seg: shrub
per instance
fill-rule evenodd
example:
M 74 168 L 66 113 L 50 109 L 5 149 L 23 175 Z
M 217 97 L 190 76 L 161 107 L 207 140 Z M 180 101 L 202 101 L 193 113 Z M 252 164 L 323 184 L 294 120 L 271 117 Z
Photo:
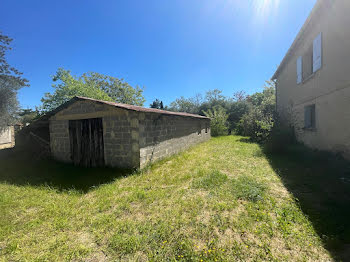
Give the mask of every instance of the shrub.
M 204 112 L 205 115 L 211 119 L 211 126 L 210 124 L 211 130 L 211 135 L 214 136 L 218 136 L 227 135 L 228 133 L 228 129 L 227 122 L 228 116 L 224 108 L 220 106 L 216 106 L 212 108 L 214 109 L 209 109 L 208 111 Z
M 263 92 L 258 92 L 248 97 L 247 101 L 249 105 L 248 112 L 243 115 L 239 122 L 237 126 L 237 133 L 245 136 L 249 136 L 254 141 L 259 142 L 263 142 L 267 140 L 274 124 L 274 119 L 276 114 L 275 109 L 275 86 L 273 82 L 266 82 Z
M 231 133 L 233 131 L 237 130 L 237 129 L 239 122 L 243 115 L 247 114 L 249 112 L 250 108 L 250 107 L 249 103 L 245 100 L 240 100 L 232 103 L 231 106 L 228 111 L 229 133 L 230 132 Z
M 282 121 L 279 120 L 281 119 L 276 118 L 276 119 L 268 137 L 265 142 L 264 148 L 267 152 L 274 153 L 285 153 L 289 146 L 297 143 L 295 134 L 294 129 L 292 125 Z
M 253 141 L 259 142 L 263 142 L 267 140 L 269 136 L 272 129 L 274 123 L 274 119 L 273 114 L 269 113 L 270 114 L 264 114 L 260 108 L 252 108 L 249 112 L 242 117 L 238 125 L 237 130 L 238 133 L 245 136 L 249 136 Z

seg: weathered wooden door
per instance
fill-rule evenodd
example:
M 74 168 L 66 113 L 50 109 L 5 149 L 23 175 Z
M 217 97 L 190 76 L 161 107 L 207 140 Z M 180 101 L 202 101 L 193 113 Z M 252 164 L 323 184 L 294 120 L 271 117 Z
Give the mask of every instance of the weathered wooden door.
M 71 120 L 69 122 L 70 141 L 71 151 L 71 158 L 74 164 L 83 166 L 87 167 L 102 166 L 104 165 L 104 152 L 103 133 L 102 118 L 95 118 L 93 119 Z

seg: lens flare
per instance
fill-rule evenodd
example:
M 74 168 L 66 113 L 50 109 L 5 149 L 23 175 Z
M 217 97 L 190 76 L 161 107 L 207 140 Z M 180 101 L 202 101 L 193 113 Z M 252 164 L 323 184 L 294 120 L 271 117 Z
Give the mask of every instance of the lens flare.
M 265 17 L 271 14 L 278 9 L 280 1 L 281 0 L 251 0 L 251 4 L 252 4 L 254 10 L 258 17 Z

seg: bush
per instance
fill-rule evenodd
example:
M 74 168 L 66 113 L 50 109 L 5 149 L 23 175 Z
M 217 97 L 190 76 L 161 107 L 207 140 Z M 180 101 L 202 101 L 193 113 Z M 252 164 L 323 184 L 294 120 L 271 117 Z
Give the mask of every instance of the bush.
M 212 109 L 210 109 L 207 111 L 203 113 L 212 120 L 210 125 L 211 129 L 211 135 L 214 136 L 218 136 L 227 135 L 228 133 L 228 129 L 227 122 L 228 116 L 224 108 L 220 106 L 216 106 Z
M 267 140 L 273 127 L 274 122 L 274 118 L 272 114 L 264 114 L 260 108 L 252 108 L 249 112 L 242 117 L 237 127 L 237 132 L 242 135 L 250 137 L 253 141 L 259 142 L 263 142 Z
M 289 146 L 297 143 L 295 134 L 293 126 L 284 122 L 277 118 L 274 122 L 274 125 L 268 137 L 265 142 L 265 149 L 267 152 L 274 153 L 285 153 Z
M 247 114 L 248 113 L 250 109 L 250 105 L 247 101 L 243 100 L 239 100 L 232 103 L 231 106 L 228 111 L 228 117 L 229 129 L 229 133 L 231 133 L 233 131 L 237 130 L 239 123 L 239 122 L 243 115 Z
M 266 82 L 263 92 L 258 92 L 246 98 L 249 105 L 248 112 L 243 115 L 238 124 L 236 129 L 237 133 L 245 136 L 249 136 L 251 140 L 262 143 L 267 140 L 273 127 L 274 123 L 274 119 L 276 114 L 275 109 L 276 106 L 275 101 L 275 86 L 273 82 Z

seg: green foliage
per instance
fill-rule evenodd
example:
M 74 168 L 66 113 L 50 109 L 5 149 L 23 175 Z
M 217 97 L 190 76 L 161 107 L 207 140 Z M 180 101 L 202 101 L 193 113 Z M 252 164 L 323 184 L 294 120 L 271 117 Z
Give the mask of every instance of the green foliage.
M 7 51 L 11 50 L 10 45 L 13 39 L 9 38 L 10 37 L 3 35 L 0 31 L 0 130 L 5 127 L 9 124 L 12 124 L 15 120 L 18 108 L 17 94 L 18 90 L 25 86 L 29 86 L 28 84 L 28 80 L 22 77 L 22 73 L 13 67 L 9 65 L 7 61 L 5 56 Z
M 123 103 L 133 105 L 143 106 L 145 99 L 143 95 L 143 88 L 141 88 L 137 85 L 133 87 L 123 80 L 115 77 L 109 76 L 94 72 L 81 75 L 84 81 L 88 86 L 93 86 L 105 92 L 108 96 L 112 98 L 112 100 L 119 103 Z
M 265 115 L 260 108 L 256 108 L 252 107 L 249 112 L 243 115 L 238 125 L 237 129 L 239 134 L 250 137 L 254 141 L 261 142 L 266 141 L 270 134 L 270 132 L 273 126 L 273 116 L 269 115 Z
M 108 76 L 93 72 L 89 73 L 85 73 L 81 76 L 73 76 L 70 71 L 62 68 L 59 68 L 55 75 L 51 78 L 55 83 L 51 86 L 55 89 L 54 93 L 46 93 L 42 100 L 41 112 L 47 112 L 52 110 L 71 99 L 73 96 L 82 96 L 102 100 L 142 106 L 145 100 L 143 96 L 143 90 L 137 86 L 134 88 L 122 80 L 115 77 Z
M 218 127 L 220 135 L 224 135 L 233 131 L 239 134 L 242 134 L 250 136 L 256 141 L 265 141 L 273 125 L 273 120 L 275 108 L 275 98 L 274 83 L 268 80 L 263 92 L 258 92 L 252 95 L 248 96 L 242 91 L 234 93 L 232 97 L 227 97 L 223 95 L 221 90 L 217 89 L 207 91 L 203 99 L 202 95 L 198 94 L 195 97 L 189 98 L 180 97 L 170 104 L 169 110 L 174 111 L 180 111 L 204 115 L 210 112 L 213 112 L 219 108 L 227 114 L 227 117 L 224 124 L 221 120 L 220 123 L 214 122 L 212 131 L 212 135 L 217 135 L 215 128 Z
M 250 107 L 249 103 L 245 100 L 238 100 L 232 103 L 230 108 L 228 111 L 229 116 L 228 117 L 229 129 L 230 131 L 234 131 L 237 130 L 239 123 L 239 122 L 244 115 L 248 113 L 251 107 Z
M 168 110 L 172 111 L 181 112 L 185 112 L 198 114 L 200 113 L 200 109 L 199 108 L 202 103 L 202 98 L 199 94 L 192 98 L 185 98 L 182 96 L 171 103 L 170 103 Z
M 210 125 L 211 131 L 211 135 L 214 136 L 218 136 L 227 135 L 228 131 L 227 122 L 228 116 L 226 113 L 224 108 L 220 106 L 216 106 L 212 109 L 210 109 L 206 112 L 203 113 L 212 120 Z
M 24 125 L 24 126 L 28 123 L 30 123 L 37 119 L 40 115 L 40 114 L 38 110 L 26 109 L 21 109 L 19 113 L 18 112 L 19 119 L 18 119 L 20 123 Z
M 206 92 L 205 98 L 206 102 L 212 105 L 217 105 L 217 104 L 222 102 L 226 100 L 226 98 L 223 94 L 222 96 L 222 91 L 218 89 L 213 89 L 215 90 L 210 90 Z
M 295 134 L 293 126 L 290 124 L 280 120 L 278 117 L 276 117 L 272 128 L 269 136 L 266 140 L 264 145 L 267 152 L 274 153 L 285 153 L 290 145 L 296 144 L 297 143 Z
M 248 112 L 245 113 L 240 120 L 237 126 L 237 130 L 238 134 L 250 137 L 253 141 L 262 142 L 267 140 L 273 127 L 276 114 L 275 111 L 275 86 L 273 82 L 267 81 L 265 86 L 263 92 L 259 93 L 259 92 L 252 95 L 247 98 L 248 106 Z
M 151 105 L 150 103 L 150 108 L 160 109 L 164 109 L 163 102 L 160 100 L 157 99 L 153 101 Z
M 230 108 L 231 102 L 232 104 L 232 99 L 228 98 L 223 95 L 222 96 L 222 91 L 217 89 L 213 89 L 215 90 L 210 90 L 206 92 L 205 97 L 205 99 L 204 99 L 199 107 L 199 113 L 202 114 L 210 109 L 212 109 L 219 106 L 225 109 L 226 112 L 228 112 Z

